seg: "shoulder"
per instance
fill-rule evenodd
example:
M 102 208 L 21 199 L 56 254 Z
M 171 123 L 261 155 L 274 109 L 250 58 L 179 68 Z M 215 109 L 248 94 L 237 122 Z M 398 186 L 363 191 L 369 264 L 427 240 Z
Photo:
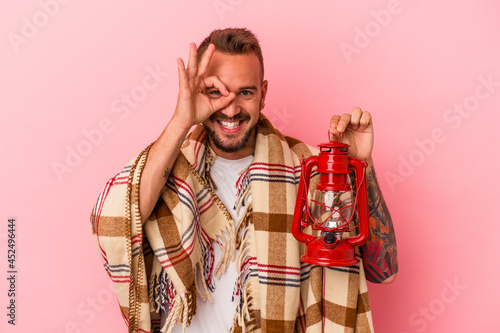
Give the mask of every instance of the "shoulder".
M 317 148 L 307 144 L 300 140 L 289 136 L 284 137 L 288 145 L 293 152 L 298 156 L 302 156 L 306 158 L 312 155 L 316 155 L 319 152 Z

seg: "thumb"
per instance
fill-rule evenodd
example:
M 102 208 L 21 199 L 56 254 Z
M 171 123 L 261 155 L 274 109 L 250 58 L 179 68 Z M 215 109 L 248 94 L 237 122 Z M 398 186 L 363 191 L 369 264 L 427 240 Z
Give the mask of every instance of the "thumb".
M 227 96 L 221 96 L 220 98 L 213 100 L 212 101 L 212 105 L 215 110 L 219 110 L 226 107 L 233 101 L 236 96 L 234 92 L 230 92 Z

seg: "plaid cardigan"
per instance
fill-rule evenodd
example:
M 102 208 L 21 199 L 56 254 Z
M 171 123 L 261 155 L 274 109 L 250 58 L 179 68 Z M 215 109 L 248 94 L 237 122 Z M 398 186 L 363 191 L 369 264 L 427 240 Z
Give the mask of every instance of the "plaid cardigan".
M 165 186 L 151 215 L 143 225 L 139 210 L 139 186 L 149 147 L 107 183 L 98 198 L 91 215 L 92 227 L 98 249 L 105 268 L 113 282 L 122 313 L 130 332 L 159 332 L 161 313 L 168 317 L 161 331 L 170 331 L 174 325 L 188 326 L 196 311 L 197 297 L 209 300 L 215 277 L 223 274 L 231 262 L 235 261 L 238 277 L 235 293 L 239 298 L 231 331 L 239 332 L 373 332 L 373 328 L 365 278 L 362 263 L 349 267 L 324 267 L 307 264 L 299 261 L 305 247 L 294 239 L 291 229 L 301 168 L 300 159 L 316 153 L 314 149 L 295 139 L 283 136 L 262 114 L 257 129 L 256 149 L 252 163 L 239 179 L 236 208 L 241 218 L 235 222 L 208 183 L 210 166 L 213 162 L 214 154 L 208 146 L 206 132 L 200 124 L 188 135 Z M 223 253 L 220 262 L 214 263 L 213 246 L 220 246 Z

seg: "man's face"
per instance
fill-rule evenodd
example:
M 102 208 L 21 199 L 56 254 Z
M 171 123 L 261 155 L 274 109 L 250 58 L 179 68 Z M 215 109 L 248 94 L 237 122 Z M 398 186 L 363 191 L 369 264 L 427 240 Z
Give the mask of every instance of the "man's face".
M 233 92 L 237 97 L 225 108 L 217 111 L 203 123 L 208 133 L 211 144 L 217 155 L 229 159 L 239 159 L 253 154 L 255 147 L 255 130 L 259 117 L 260 112 L 267 90 L 267 81 L 262 81 L 260 63 L 255 54 L 233 55 L 215 51 L 208 66 L 207 76 L 217 76 L 227 88 L 229 92 Z M 222 94 L 215 88 L 211 88 L 205 92 L 209 98 L 219 98 Z

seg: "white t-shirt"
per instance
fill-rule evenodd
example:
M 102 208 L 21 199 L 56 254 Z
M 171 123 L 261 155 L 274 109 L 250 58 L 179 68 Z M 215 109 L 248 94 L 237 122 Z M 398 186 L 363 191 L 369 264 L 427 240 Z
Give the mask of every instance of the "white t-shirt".
M 208 333 L 218 333 L 229 332 L 232 325 L 237 303 L 231 301 L 237 278 L 237 270 L 233 261 L 228 267 L 226 272 L 222 275 L 220 280 L 215 279 L 215 290 L 210 295 L 214 303 L 205 302 L 199 297 L 197 297 L 197 309 L 196 314 L 192 319 L 191 324 L 186 330 L 187 333 L 201 332 Z M 214 191 L 228 210 L 235 222 L 238 220 L 234 207 L 236 199 L 236 183 L 242 171 L 246 169 L 251 163 L 253 159 L 252 154 L 251 156 L 236 160 L 228 160 L 217 156 L 210 170 L 210 174 L 214 182 L 217 187 Z M 214 244 L 215 265 L 219 262 L 222 253 L 218 244 Z M 182 328 L 180 324 L 179 327 L 175 327 L 173 331 L 175 333 L 182 332 Z M 162 316 L 162 324 L 166 320 L 166 316 Z

